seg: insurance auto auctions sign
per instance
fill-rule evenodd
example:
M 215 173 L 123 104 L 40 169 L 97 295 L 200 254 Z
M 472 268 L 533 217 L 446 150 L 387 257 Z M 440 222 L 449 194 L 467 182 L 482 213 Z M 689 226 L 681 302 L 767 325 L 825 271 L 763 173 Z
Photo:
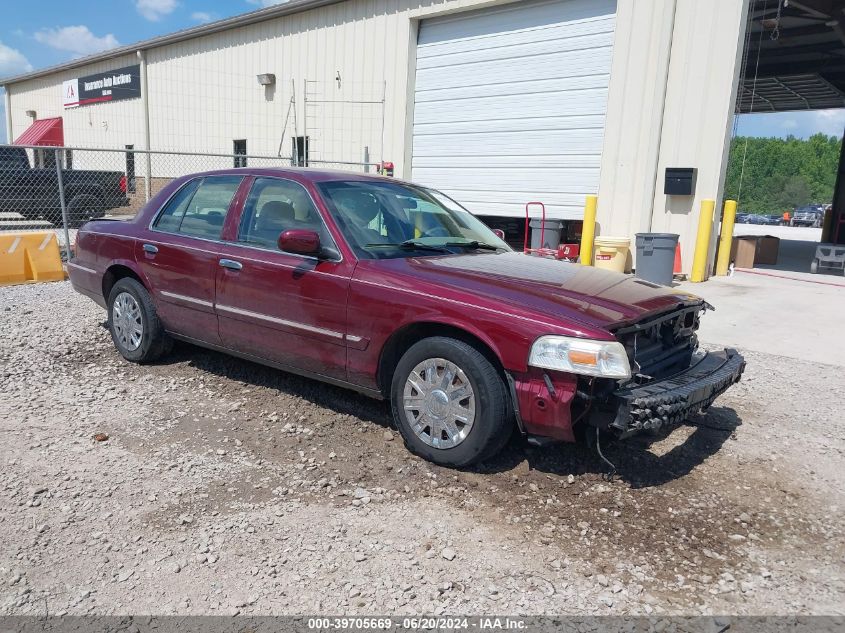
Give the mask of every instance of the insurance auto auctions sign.
M 135 65 L 102 73 L 63 81 L 63 107 L 70 108 L 85 105 L 135 98 L 139 98 L 141 94 L 140 83 L 140 65 Z

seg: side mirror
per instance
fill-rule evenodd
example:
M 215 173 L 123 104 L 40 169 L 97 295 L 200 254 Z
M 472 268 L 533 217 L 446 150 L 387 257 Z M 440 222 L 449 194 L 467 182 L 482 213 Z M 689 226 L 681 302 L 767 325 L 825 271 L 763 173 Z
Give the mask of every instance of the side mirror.
M 505 240 L 505 233 L 503 230 L 499 229 L 493 229 L 493 233 L 498 237 L 503 240 Z
M 300 229 L 290 229 L 281 233 L 278 239 L 278 246 L 281 251 L 292 253 L 313 256 L 319 256 L 321 249 L 319 234 L 315 231 Z

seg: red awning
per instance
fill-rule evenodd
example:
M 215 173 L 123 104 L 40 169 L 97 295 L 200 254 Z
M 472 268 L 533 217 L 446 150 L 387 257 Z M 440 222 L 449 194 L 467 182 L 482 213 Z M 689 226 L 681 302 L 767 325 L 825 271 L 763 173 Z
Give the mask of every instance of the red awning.
M 15 140 L 14 144 L 23 145 L 64 146 L 63 127 L 63 119 L 60 117 L 35 120 L 28 129 Z

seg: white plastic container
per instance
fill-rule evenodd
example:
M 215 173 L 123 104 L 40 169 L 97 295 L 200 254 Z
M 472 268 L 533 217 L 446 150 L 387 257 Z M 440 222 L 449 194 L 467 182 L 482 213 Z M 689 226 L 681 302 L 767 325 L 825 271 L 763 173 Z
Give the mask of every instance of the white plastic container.
M 606 236 L 600 236 L 595 238 L 594 245 L 594 263 L 595 267 L 623 273 L 625 272 L 627 260 L 631 242 L 630 238 Z

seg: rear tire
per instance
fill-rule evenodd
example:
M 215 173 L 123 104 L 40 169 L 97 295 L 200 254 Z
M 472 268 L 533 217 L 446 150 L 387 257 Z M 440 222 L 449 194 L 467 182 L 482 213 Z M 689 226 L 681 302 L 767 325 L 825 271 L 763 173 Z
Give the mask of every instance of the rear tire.
M 109 294 L 108 303 L 108 327 L 116 348 L 125 359 L 137 363 L 146 363 L 155 361 L 172 349 L 173 341 L 166 333 L 157 313 L 151 297 L 145 287 L 134 278 L 124 277 L 115 283 Z
M 391 405 L 394 421 L 409 450 L 429 461 L 449 467 L 464 467 L 490 458 L 501 450 L 509 438 L 513 429 L 511 404 L 505 383 L 494 365 L 477 349 L 463 341 L 444 337 L 432 337 L 420 341 L 407 350 L 400 360 L 393 375 L 391 390 Z

